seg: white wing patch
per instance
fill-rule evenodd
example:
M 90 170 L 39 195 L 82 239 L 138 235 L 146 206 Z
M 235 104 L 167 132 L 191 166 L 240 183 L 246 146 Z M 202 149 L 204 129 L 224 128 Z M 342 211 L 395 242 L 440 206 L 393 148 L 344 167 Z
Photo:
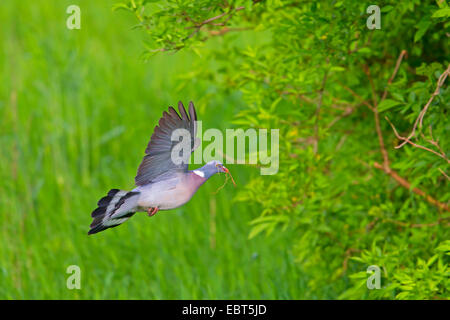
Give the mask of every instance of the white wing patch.
M 203 172 L 199 170 L 193 170 L 193 173 L 203 178 L 205 177 L 204 172 Z

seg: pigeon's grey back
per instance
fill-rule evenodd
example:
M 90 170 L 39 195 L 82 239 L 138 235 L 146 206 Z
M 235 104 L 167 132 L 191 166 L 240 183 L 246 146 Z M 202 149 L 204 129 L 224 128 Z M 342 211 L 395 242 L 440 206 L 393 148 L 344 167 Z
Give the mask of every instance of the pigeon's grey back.
M 190 134 L 191 144 L 190 152 L 192 152 L 196 146 L 197 116 L 193 103 L 191 101 L 187 113 L 183 104 L 179 101 L 178 106 L 180 116 L 173 107 L 169 107 L 169 112 L 164 112 L 162 117 L 155 128 L 147 147 L 145 151 L 145 155 L 138 169 L 135 179 L 135 185 L 142 186 L 184 172 L 188 172 L 188 160 L 190 155 L 183 155 L 184 161 L 180 164 L 175 164 L 171 157 L 173 148 L 177 145 L 178 141 L 171 141 L 172 133 L 178 129 L 184 129 L 188 130 Z

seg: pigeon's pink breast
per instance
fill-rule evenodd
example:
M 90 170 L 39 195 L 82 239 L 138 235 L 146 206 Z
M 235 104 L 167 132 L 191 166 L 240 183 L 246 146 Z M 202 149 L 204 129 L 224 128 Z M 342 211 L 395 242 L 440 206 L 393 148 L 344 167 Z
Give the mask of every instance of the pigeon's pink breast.
M 138 202 L 139 209 L 145 211 L 149 208 L 157 207 L 161 210 L 170 210 L 181 206 L 188 202 L 199 188 L 199 187 L 207 180 L 190 172 L 179 177 L 154 183 L 136 188 L 135 190 L 140 192 L 140 196 Z

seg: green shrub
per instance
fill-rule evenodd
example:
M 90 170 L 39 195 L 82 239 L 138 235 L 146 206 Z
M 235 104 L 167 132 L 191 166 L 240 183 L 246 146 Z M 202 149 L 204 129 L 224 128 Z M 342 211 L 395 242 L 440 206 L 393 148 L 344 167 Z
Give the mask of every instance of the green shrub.
M 299 265 L 309 274 L 310 297 L 425 299 L 449 298 L 449 195 L 448 189 L 449 171 L 448 146 L 450 91 L 444 80 L 450 72 L 448 39 L 450 9 L 445 1 L 385 1 L 381 2 L 381 29 L 370 30 L 366 25 L 368 3 L 352 1 L 129 1 L 115 6 L 135 13 L 145 38 L 145 59 L 157 53 L 191 50 L 201 57 L 201 62 L 192 66 L 192 72 L 184 80 L 195 78 L 210 83 L 213 89 L 205 94 L 205 101 L 213 99 L 214 93 L 231 94 L 238 93 L 244 107 L 237 107 L 235 126 L 280 129 L 280 167 L 278 175 L 269 176 L 255 175 L 236 199 L 258 206 L 261 213 L 251 224 L 250 237 L 278 232 L 287 227 L 297 229 L 290 248 L 295 252 Z M 367 290 L 367 269 L 371 265 L 381 266 L 382 274 L 382 290 Z M 404 140 L 412 132 L 411 140 Z

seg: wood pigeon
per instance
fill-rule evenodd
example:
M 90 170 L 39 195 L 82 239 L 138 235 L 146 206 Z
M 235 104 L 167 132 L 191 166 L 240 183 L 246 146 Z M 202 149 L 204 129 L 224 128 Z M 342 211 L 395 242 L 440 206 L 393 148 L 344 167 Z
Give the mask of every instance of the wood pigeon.
M 142 211 L 147 212 L 149 216 L 153 216 L 160 210 L 170 210 L 181 206 L 188 202 L 202 184 L 206 182 L 210 177 L 219 172 L 229 173 L 220 161 L 212 161 L 200 168 L 192 171 L 188 171 L 188 160 L 192 152 L 198 145 L 196 137 L 197 126 L 196 122 L 197 117 L 194 105 L 190 101 L 188 113 L 180 100 L 178 104 L 179 114 L 173 107 L 169 107 L 168 112 L 164 111 L 163 115 L 156 126 L 146 149 L 144 157 L 139 167 L 135 180 L 136 188 L 131 191 L 127 191 L 116 189 L 111 189 L 106 196 L 98 200 L 98 206 L 92 213 L 93 221 L 90 226 L 91 228 L 88 234 L 93 234 L 120 225 L 131 217 L 137 212 Z M 178 129 L 184 129 L 188 131 L 191 145 L 190 152 L 182 158 L 185 160 L 177 164 L 172 158 L 172 151 L 179 141 L 172 141 L 172 133 Z

